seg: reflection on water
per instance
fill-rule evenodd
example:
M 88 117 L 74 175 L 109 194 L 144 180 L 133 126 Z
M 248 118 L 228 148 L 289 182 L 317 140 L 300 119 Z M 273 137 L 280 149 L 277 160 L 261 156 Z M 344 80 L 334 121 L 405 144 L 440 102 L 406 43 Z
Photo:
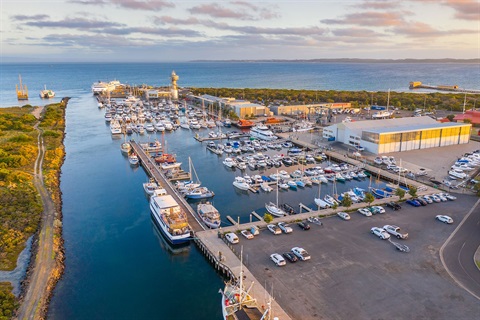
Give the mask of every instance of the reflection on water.
M 159 241 L 160 247 L 165 250 L 174 255 L 187 254 L 190 250 L 190 242 L 188 242 L 178 245 L 173 245 L 168 242 L 162 234 L 160 230 L 154 220 L 154 218 L 151 214 L 151 219 L 152 227 L 154 234 L 157 238 Z

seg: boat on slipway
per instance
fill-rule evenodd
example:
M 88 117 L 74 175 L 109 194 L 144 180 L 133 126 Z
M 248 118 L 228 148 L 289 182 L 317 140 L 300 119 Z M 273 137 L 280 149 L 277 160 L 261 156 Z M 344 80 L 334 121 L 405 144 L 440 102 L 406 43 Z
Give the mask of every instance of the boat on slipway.
M 150 205 L 151 213 L 157 226 L 159 227 L 161 232 L 170 243 L 175 245 L 189 241 L 191 238 L 191 233 L 186 214 L 171 195 L 166 194 L 165 190 L 157 190 L 150 200 Z
M 220 215 L 218 211 L 210 202 L 205 202 L 207 203 L 201 203 L 197 205 L 197 213 L 201 219 L 204 223 L 206 225 L 210 228 L 215 229 L 219 227 L 221 223 L 221 219 Z

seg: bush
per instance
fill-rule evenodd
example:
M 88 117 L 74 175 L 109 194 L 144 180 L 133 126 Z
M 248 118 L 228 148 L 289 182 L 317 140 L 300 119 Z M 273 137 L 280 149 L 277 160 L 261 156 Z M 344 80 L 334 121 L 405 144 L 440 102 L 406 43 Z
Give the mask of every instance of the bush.
M 269 223 L 273 221 L 273 216 L 271 214 L 267 213 L 265 213 L 264 217 L 264 221 L 267 223 Z
M 21 143 L 30 142 L 34 140 L 33 137 L 29 136 L 25 134 L 20 134 L 18 135 L 13 137 L 8 140 L 10 142 L 14 142 Z

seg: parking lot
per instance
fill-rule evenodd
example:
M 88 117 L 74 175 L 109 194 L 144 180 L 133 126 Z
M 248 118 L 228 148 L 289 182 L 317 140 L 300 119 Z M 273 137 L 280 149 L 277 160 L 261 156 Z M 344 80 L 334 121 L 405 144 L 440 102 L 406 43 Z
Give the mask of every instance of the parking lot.
M 293 234 L 273 235 L 269 230 L 263 230 L 251 241 L 240 236 L 240 244 L 244 246 L 244 262 L 252 273 L 275 298 L 287 313 L 294 319 L 476 319 L 480 313 L 480 302 L 456 285 L 446 272 L 441 264 L 438 253 L 441 246 L 470 209 L 478 198 L 472 196 L 460 195 L 457 200 L 415 208 L 403 203 L 401 210 L 397 211 L 387 208 L 385 214 L 366 217 L 358 213 L 351 213 L 351 221 L 344 221 L 337 217 L 323 218 L 324 226 L 310 224 L 312 229 L 305 231 L 292 222 Z M 410 253 L 398 252 L 392 244 L 371 234 L 370 229 L 375 226 L 380 227 L 387 224 L 394 224 L 410 234 L 408 240 L 391 240 L 410 246 Z M 277 267 L 268 257 L 275 252 L 281 254 L 296 246 L 302 247 L 310 253 L 311 260 L 304 262 L 288 263 L 283 267 Z M 433 219 L 437 214 L 448 214 L 455 220 L 452 226 Z

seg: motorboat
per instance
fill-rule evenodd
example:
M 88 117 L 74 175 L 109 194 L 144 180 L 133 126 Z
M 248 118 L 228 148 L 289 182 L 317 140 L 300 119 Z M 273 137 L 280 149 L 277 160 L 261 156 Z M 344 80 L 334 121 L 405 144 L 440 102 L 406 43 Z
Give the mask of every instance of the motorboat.
M 130 143 L 126 142 L 125 142 L 121 144 L 120 148 L 122 153 L 124 153 L 128 154 L 130 152 L 131 148 L 131 147 Z
M 388 191 L 376 188 L 370 188 L 371 191 L 374 196 L 378 198 L 384 198 L 392 196 L 392 193 L 388 192 Z
M 329 195 L 325 195 L 324 200 L 328 205 L 332 207 L 333 206 L 336 204 L 338 205 L 338 203 L 333 197 Z
M 448 173 L 452 178 L 459 179 L 465 179 L 467 176 L 467 174 L 461 170 L 457 169 L 451 169 Z
M 121 124 L 118 121 L 114 120 L 110 122 L 110 130 L 112 135 L 114 135 L 121 134 L 122 132 Z
M 241 190 L 249 190 L 250 186 L 243 177 L 237 176 L 233 182 L 233 186 Z
M 228 157 L 224 159 L 223 164 L 226 166 L 230 168 L 234 168 L 235 166 L 235 161 L 231 158 Z
M 215 195 L 213 191 L 211 191 L 206 187 L 200 187 L 193 189 L 193 190 L 186 193 L 185 196 L 188 199 L 202 199 L 211 198 Z
M 453 170 L 467 171 L 471 171 L 475 169 L 467 164 L 463 163 L 456 163 L 450 168 Z
M 135 166 L 139 164 L 139 160 L 138 156 L 134 153 L 130 153 L 132 154 L 129 154 L 128 158 L 130 165 Z
M 295 180 L 296 185 L 301 188 L 304 188 L 305 186 L 305 182 L 301 180 Z
M 375 157 L 374 162 L 375 164 L 379 165 L 383 164 L 382 158 L 380 157 Z
M 150 209 L 155 223 L 159 228 L 165 238 L 172 244 L 180 244 L 189 241 L 191 238 L 191 231 L 188 223 L 187 216 L 172 196 L 165 193 L 156 191 L 154 195 L 150 199 Z
M 152 179 L 149 180 L 151 181 L 144 183 L 143 182 L 143 187 L 145 192 L 149 195 L 153 195 L 155 190 L 158 188 L 158 184 Z
M 158 152 L 162 150 L 162 145 L 160 141 L 156 140 L 153 142 L 143 143 L 139 143 L 140 146 L 145 152 L 150 153 L 154 153 Z
M 340 182 L 345 182 L 346 180 L 344 176 L 339 172 L 338 171 L 335 175 L 335 179 Z
M 294 190 L 297 190 L 297 185 L 295 181 L 291 180 L 287 181 L 287 183 L 289 187 L 290 188 Z
M 317 206 L 323 209 L 328 208 L 331 206 L 330 204 L 320 198 L 314 198 L 314 201 Z
M 267 126 L 263 125 L 257 125 L 253 127 L 252 127 L 250 131 L 250 135 L 255 138 L 257 138 L 268 141 L 277 139 L 277 137 L 273 133 Z
M 265 192 L 269 192 L 273 191 L 273 188 L 270 186 L 269 186 L 267 182 L 262 182 L 260 185 L 261 189 Z
M 46 84 L 44 87 L 44 90 L 41 90 L 39 96 L 40 94 L 40 98 L 45 99 L 49 99 L 55 97 L 55 92 L 51 90 L 46 88 Z
M 215 229 L 219 227 L 221 223 L 221 219 L 220 215 L 218 211 L 210 202 L 205 202 L 207 203 L 201 203 L 197 205 L 197 213 L 203 222 L 210 228 Z

